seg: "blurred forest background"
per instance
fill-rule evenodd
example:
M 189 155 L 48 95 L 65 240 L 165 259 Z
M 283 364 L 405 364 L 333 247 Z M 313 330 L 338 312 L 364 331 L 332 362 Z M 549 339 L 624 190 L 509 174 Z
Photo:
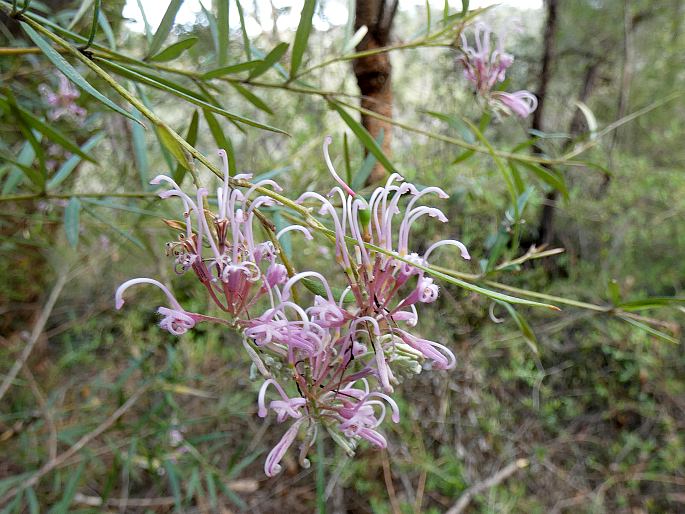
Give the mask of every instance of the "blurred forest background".
M 237 334 L 203 325 L 177 339 L 158 328 L 153 308 L 157 292 L 140 289 L 126 310 L 114 311 L 113 292 L 120 283 L 133 276 L 160 276 L 191 309 L 208 304 L 193 279 L 175 276 L 163 245 L 177 236 L 162 220 L 180 217 L 157 199 L 147 181 L 158 173 L 172 173 L 190 182 L 161 129 L 145 129 L 83 92 L 76 103 L 87 112 L 52 119 L 43 89 L 59 89 L 59 73 L 9 14 L 13 2 L 0 2 L 0 331 L 0 507 L 6 512 L 413 512 L 685 512 L 685 354 L 680 339 L 685 281 L 685 101 L 685 3 L 681 0 L 548 0 L 543 4 L 511 1 L 496 7 L 402 0 L 387 26 L 361 37 L 354 23 L 355 3 L 341 0 L 316 1 L 300 78 L 287 81 L 292 65 L 293 42 L 303 4 L 296 1 L 186 2 L 184 15 L 159 22 L 168 2 L 35 0 L 25 14 L 80 45 L 126 89 L 215 163 L 217 148 L 232 143 L 238 169 L 278 179 L 292 199 L 305 190 L 328 191 L 332 185 L 320 151 L 323 136 L 331 133 L 336 164 L 359 188 L 383 170 L 377 153 L 363 151 L 374 144 L 409 181 L 442 187 L 451 195 L 444 207 L 451 223 L 438 229 L 465 242 L 474 258 L 470 263 L 441 262 L 480 285 L 558 305 L 562 312 L 523 307 L 513 312 L 485 297 L 443 282 L 439 302 L 424 311 L 421 331 L 449 346 L 459 358 L 456 370 L 426 372 L 398 388 L 403 416 L 400 425 L 386 426 L 389 450 L 381 452 L 362 445 L 353 460 L 327 439 L 309 469 L 301 469 L 289 454 L 282 475 L 268 480 L 262 473 L 263 458 L 281 434 L 257 415 L 255 384 Z M 516 57 L 507 79 L 509 88 L 535 91 L 541 103 L 530 119 L 491 119 L 476 102 L 459 63 L 459 35 L 479 19 L 506 33 L 506 49 Z M 377 144 L 359 136 L 359 91 L 352 55 L 373 37 L 394 51 L 381 54 L 393 95 L 367 109 L 392 101 L 392 123 L 366 123 Z M 294 261 L 326 271 L 333 259 L 330 247 L 298 247 L 296 239 L 283 245 Z M 106 81 L 71 55 L 66 58 L 98 90 L 142 121 L 141 113 L 118 98 Z M 290 137 L 224 117 L 208 104 L 288 132 Z M 251 60 L 264 64 L 216 73 L 217 81 L 202 74 Z M 216 179 L 198 167 L 201 183 L 215 188 Z M 502 173 L 517 181 L 513 200 Z M 276 226 L 285 222 L 278 210 L 271 213 Z M 155 10 L 144 22 L 139 7 Z M 435 240 L 434 227 L 418 237 Z

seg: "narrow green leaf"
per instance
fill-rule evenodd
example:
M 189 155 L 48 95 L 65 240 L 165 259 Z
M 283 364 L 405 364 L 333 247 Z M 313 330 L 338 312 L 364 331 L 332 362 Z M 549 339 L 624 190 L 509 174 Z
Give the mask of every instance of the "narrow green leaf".
M 66 160 L 52 177 L 48 181 L 46 186 L 48 191 L 53 190 L 59 185 L 66 180 L 82 160 L 82 158 L 78 155 L 73 155 L 68 159 Z M 102 132 L 93 136 L 85 143 L 81 146 L 81 150 L 85 152 L 89 151 L 93 148 L 105 137 L 106 133 Z M 138 129 L 143 130 L 137 123 L 132 125 Z
M 315 12 L 316 0 L 305 0 L 300 16 L 300 19 L 293 44 L 291 60 L 290 75 L 291 79 L 295 78 L 298 70 L 302 62 L 304 53 L 306 49 L 309 36 L 311 31 L 314 11 Z
M 64 226 L 67 240 L 74 249 L 77 246 L 79 237 L 80 219 L 80 215 L 81 205 L 79 199 L 76 197 L 72 197 L 69 201 L 65 209 L 64 216 Z
M 236 4 L 238 11 L 244 48 L 245 53 L 248 60 L 251 60 L 252 58 L 251 46 L 247 32 L 244 16 L 244 12 L 240 0 L 236 0 Z
M 231 86 L 233 86 L 239 94 L 245 98 L 246 100 L 259 109 L 264 111 L 273 116 L 273 112 L 265 102 L 255 94 L 240 84 L 236 82 L 230 82 Z
M 226 75 L 237 73 L 253 69 L 263 61 L 257 60 L 251 60 L 245 62 L 219 68 L 205 73 L 200 77 L 204 80 L 207 80 L 222 77 Z
M 325 468 L 325 457 L 324 438 L 318 438 L 316 443 L 317 447 L 316 470 L 316 486 L 317 510 L 319 514 L 325 514 L 326 510 L 326 496 L 325 491 L 326 487 Z
M 382 164 L 385 169 L 392 173 L 396 170 L 374 139 L 364 127 L 358 122 L 338 104 L 335 102 L 329 102 L 329 106 L 338 112 L 343 120 L 362 143 L 369 152 L 373 154 L 378 161 Z
M 107 218 L 99 215 L 91 209 L 83 205 L 83 211 L 91 216 L 101 223 L 106 225 L 116 233 L 136 246 L 142 250 L 146 249 L 145 245 L 137 238 L 132 235 L 125 232 L 115 225 Z
M 78 485 L 85 468 L 85 462 L 82 462 L 76 470 L 76 471 L 69 474 L 69 479 L 63 489 L 63 494 L 58 504 L 52 507 L 49 512 L 51 514 L 66 514 L 69 512 L 69 508 L 76 494 Z
M 445 122 L 452 128 L 458 131 L 462 139 L 467 143 L 474 144 L 476 140 L 473 133 L 463 121 L 457 117 L 434 111 L 427 110 L 429 111 L 421 111 L 430 116 Z
M 187 482 L 186 489 L 186 501 L 191 501 L 193 498 L 200 485 L 200 477 L 198 467 L 193 467 L 190 478 Z
M 654 308 L 676 305 L 682 304 L 685 305 L 685 297 L 652 297 L 639 300 L 625 302 L 617 304 L 617 307 L 625 311 L 636 311 Z
M 98 91 L 79 74 L 74 67 L 70 64 L 44 39 L 32 28 L 24 22 L 20 22 L 23 29 L 29 37 L 41 50 L 46 57 L 72 82 L 83 90 L 108 107 L 118 113 L 137 122 L 132 115 L 117 105 Z
M 353 191 L 359 190 L 364 187 L 366 181 L 377 161 L 376 157 L 370 151 L 365 158 L 360 168 L 355 175 L 350 185 Z M 384 129 L 381 129 L 378 138 L 375 139 L 377 145 L 382 148 L 382 142 L 384 138 Z
M 517 194 L 522 195 L 526 187 L 521 174 L 514 160 L 508 160 L 508 163 L 512 178 Z
M 196 145 L 197 140 L 199 121 L 199 115 L 198 111 L 194 111 L 186 136 L 186 141 L 192 146 Z M 172 177 L 178 184 L 182 183 L 184 176 L 185 178 L 186 167 L 179 164 L 176 169 Z
M 159 211 L 155 211 L 142 209 L 136 207 L 118 203 L 111 199 L 105 198 L 106 199 L 84 198 L 80 198 L 82 204 L 88 204 L 107 208 L 117 210 L 148 216 L 159 217 Z M 84 210 L 86 207 L 82 205 Z
M 489 118 L 485 117 L 480 121 L 480 128 L 465 116 L 461 118 L 470 129 L 479 141 L 486 147 L 496 166 L 501 173 L 507 187 L 510 197 L 511 202 L 514 208 L 514 221 L 518 223 L 520 220 L 520 214 L 517 201 L 517 189 L 510 171 L 498 156 L 488 139 L 484 136 L 483 132 L 485 125 L 489 122 Z
M 147 43 L 150 44 L 152 40 L 152 30 L 147 18 L 145 11 L 142 4 L 142 0 L 136 0 L 139 9 L 141 13 L 141 16 L 143 20 Z
M 347 132 L 345 131 L 343 134 L 343 147 L 345 170 L 345 180 L 348 185 L 352 182 L 351 161 L 349 147 Z
M 291 233 L 286 233 L 280 238 L 280 242 L 283 249 L 288 259 L 292 259 L 293 255 L 292 240 Z M 280 209 L 275 209 L 274 213 L 272 218 L 277 232 L 289 225 L 288 224 L 282 215 Z
M 217 41 L 218 45 L 217 52 L 217 63 L 219 67 L 225 66 L 228 62 L 229 29 L 229 0 L 219 0 L 217 3 Z
M 677 339 L 646 324 L 629 317 L 625 316 L 618 316 L 622 319 L 628 323 L 640 329 L 657 338 L 665 341 L 670 343 L 677 344 L 679 343 L 678 339 Z
M 328 293 L 320 281 L 308 278 L 302 278 L 300 281 L 308 290 L 315 294 L 326 298 Z M 343 288 L 332 286 L 331 290 L 337 303 L 341 300 L 345 303 L 355 301 L 352 291 L 345 291 Z M 343 292 L 345 296 L 343 299 Z
M 75 26 L 89 9 L 93 3 L 93 0 L 85 0 L 81 2 L 81 3 L 77 11 L 67 27 L 68 30 L 72 30 Z
M 192 96 L 180 90 L 158 81 L 131 69 L 123 67 L 108 61 L 100 60 L 104 65 L 116 73 L 131 79 L 171 93 L 193 104 L 212 111 L 232 120 L 262 129 L 287 135 L 287 132 L 275 127 L 260 123 L 245 117 L 231 113 L 223 109 L 198 98 L 199 95 L 195 94 Z
M 517 304 L 547 308 L 552 310 L 559 311 L 560 309 L 556 306 L 539 302 L 523 299 L 494 291 L 477 285 L 435 269 L 432 267 L 411 261 L 406 258 L 373 244 L 367 242 L 366 247 L 383 254 L 392 256 L 393 258 L 411 265 L 424 271 L 432 276 L 467 290 L 473 291 L 493 299 L 512 304 Z M 345 238 L 353 244 L 357 242 L 350 238 Z M 330 235 L 334 235 L 332 231 L 329 231 Z
M 230 500 L 242 511 L 248 510 L 248 506 L 245 501 L 240 498 L 237 494 L 224 484 L 224 482 L 220 479 L 218 483 L 220 488 L 226 497 Z
M 610 279 L 607 285 L 607 294 L 610 301 L 615 305 L 621 304 L 621 294 L 620 287 L 618 283 L 615 279 Z
M 160 145 L 159 149 L 165 162 L 167 165 L 169 176 L 175 171 L 175 159 L 164 146 L 161 141 L 161 138 L 157 126 L 153 125 L 155 136 Z M 153 108 L 150 100 L 140 84 L 134 82 L 133 85 L 139 98 L 140 98 L 145 107 L 152 110 Z
M 462 15 L 466 15 L 469 9 L 469 0 L 462 0 Z
M 212 511 L 213 512 L 217 511 L 218 501 L 215 482 L 213 475 L 211 471 L 205 471 L 205 478 L 207 485 L 207 490 Z
M 17 104 L 16 107 L 21 113 L 26 122 L 34 129 L 41 133 L 48 139 L 58 144 L 68 151 L 81 157 L 91 162 L 96 163 L 95 159 L 91 156 L 83 152 L 81 148 L 60 131 L 53 126 L 47 123 Z
M 30 166 L 35 159 L 36 155 L 32 145 L 29 141 L 26 141 L 22 147 L 16 160 L 16 164 L 12 167 L 9 175 L 5 181 L 2 188 L 1 194 L 6 195 L 13 192 L 24 176 L 28 177 L 23 167 L 27 167 L 33 171 Z
M 44 190 L 47 172 L 45 164 L 45 158 L 43 149 L 38 138 L 39 132 L 34 132 L 29 125 L 25 117 L 19 108 L 11 92 L 7 90 L 8 96 L 5 103 L 16 120 L 18 127 L 25 139 L 29 142 L 33 149 L 34 153 L 38 158 L 39 164 L 39 170 L 33 170 L 29 167 L 20 166 L 19 163 L 13 163 L 27 174 L 27 176 L 40 190 Z M 35 171 L 32 173 L 28 170 Z
M 229 160 L 229 170 L 232 176 L 236 173 L 235 168 L 235 164 L 231 141 L 225 136 L 224 132 L 215 116 L 209 110 L 202 110 L 211 133 L 217 145 L 217 148 L 226 150 Z M 231 151 L 228 151 L 230 147 Z
M 551 187 L 561 193 L 565 199 L 568 199 L 568 190 L 563 175 L 559 172 L 553 169 L 541 166 L 537 164 L 521 161 L 520 164 L 532 172 L 536 176 Z
M 27 489 L 26 488 L 25 492 L 29 509 L 29 514 L 40 514 L 40 507 L 38 499 L 34 489 L 31 487 Z
M 175 464 L 170 460 L 164 460 L 164 468 L 166 472 L 168 478 L 171 491 L 174 498 L 176 512 L 182 512 L 182 501 L 181 488 Z
M 111 26 L 104 12 L 101 10 L 98 15 L 98 20 L 99 24 L 107 39 L 109 45 L 111 49 L 116 49 L 116 38 L 113 31 Z
M 4 154 L 0 154 L 0 157 L 6 162 L 10 164 L 20 171 L 35 185 L 40 189 L 43 190 L 44 179 L 40 171 L 34 169 L 29 165 L 22 164 L 21 162 L 12 159 L 8 156 Z M 3 187 L 3 194 L 7 194 L 4 190 L 5 188 Z M 16 179 L 12 181 L 16 183 L 13 186 L 18 182 Z
M 504 306 L 516 323 L 521 333 L 528 345 L 535 354 L 539 356 L 538 343 L 535 334 L 525 318 L 516 311 L 510 304 L 503 302 L 496 302 L 501 305 Z
M 177 58 L 185 51 L 193 46 L 197 43 L 198 39 L 197 37 L 190 37 L 179 41 L 169 46 L 154 56 L 150 58 L 150 61 L 157 62 L 166 62 Z
M 101 4 L 101 0 L 95 0 L 94 5 L 93 15 L 92 19 L 91 28 L 88 39 L 84 47 L 87 48 L 91 46 L 94 40 L 97 31 L 98 23 L 98 19 L 100 11 Z
M 161 142 L 182 167 L 188 170 L 192 169 L 193 165 L 192 158 L 179 142 L 172 134 L 168 127 L 162 124 L 157 124 L 156 126 Z
M 166 39 L 171 31 L 177 14 L 184 0 L 171 0 L 169 5 L 157 30 L 154 35 L 148 52 L 148 56 L 157 54 Z
M 254 79 L 260 76 L 267 71 L 283 57 L 289 47 L 288 43 L 282 42 L 272 49 L 257 66 L 254 67 L 249 75 L 249 79 Z
M 145 130 L 138 124 L 130 123 L 131 135 L 135 163 L 140 179 L 142 188 L 147 190 L 149 179 L 149 163 L 147 151 L 146 136 Z M 133 114 L 138 118 L 142 120 L 142 115 L 138 110 L 133 110 Z
M 217 56 L 218 58 L 219 50 L 218 31 L 216 18 L 211 11 L 206 8 L 201 1 L 199 3 L 202 11 L 205 16 L 207 20 L 212 38 L 213 45 L 216 57 Z
M 453 165 L 460 163 L 465 161 L 471 157 L 475 154 L 475 150 L 466 150 L 457 156 L 451 163 Z
M 268 55 L 262 51 L 258 48 L 252 46 L 252 53 L 253 57 L 262 62 Z M 288 73 L 282 65 L 278 62 L 273 64 L 273 69 L 275 69 L 286 81 L 289 77 Z

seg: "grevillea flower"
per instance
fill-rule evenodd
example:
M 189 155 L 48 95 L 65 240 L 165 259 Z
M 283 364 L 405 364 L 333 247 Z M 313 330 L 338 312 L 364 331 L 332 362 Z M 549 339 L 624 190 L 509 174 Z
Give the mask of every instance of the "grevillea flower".
M 79 98 L 80 93 L 64 75 L 60 73 L 59 78 L 59 87 L 56 93 L 47 84 L 40 84 L 39 90 L 48 104 L 52 107 L 48 113 L 48 118 L 53 121 L 57 120 L 65 116 L 75 118 L 81 122 L 87 113 L 86 109 L 79 106 L 74 102 Z
M 463 55 L 460 60 L 464 66 L 465 77 L 474 84 L 476 91 L 480 94 L 487 94 L 496 84 L 505 80 L 506 70 L 512 65 L 514 57 L 503 50 L 502 38 L 492 32 L 488 26 L 479 22 L 475 27 L 474 33 L 475 47 L 469 46 L 465 33 L 461 33 Z M 492 45 L 492 39 L 496 39 L 496 44 Z
M 513 93 L 501 92 L 497 91 L 492 93 L 491 98 L 496 101 L 497 105 L 496 107 L 508 114 L 512 113 L 522 118 L 527 117 L 536 110 L 538 103 L 537 97 L 533 94 L 526 90 L 522 90 Z
M 514 57 L 504 51 L 501 37 L 493 33 L 491 29 L 481 22 L 475 25 L 474 33 L 475 47 L 470 46 L 464 33 L 461 34 L 463 55 L 460 60 L 464 67 L 464 73 L 467 80 L 473 84 L 478 95 L 485 99 L 489 106 L 498 114 L 510 115 L 514 114 L 522 118 L 529 116 L 537 107 L 537 97 L 529 91 L 523 90 L 512 93 L 500 91 L 492 91 L 495 85 L 505 80 L 506 70 L 512 65 Z
M 328 153 L 331 138 L 326 138 L 323 150 L 327 167 L 337 184 L 327 196 L 306 191 L 298 200 L 314 202 L 322 215 L 332 222 L 340 280 L 336 280 L 334 270 L 289 272 L 275 243 L 287 232 L 300 232 L 307 241 L 313 237 L 307 228 L 292 224 L 264 241 L 257 240 L 253 225 L 257 207 L 275 205 L 269 196 L 256 194 L 258 186 L 281 190 L 273 180 L 260 181 L 244 190 L 231 187 L 225 151 L 219 151 L 224 164 L 224 181 L 216 192 L 217 212 L 207 210 L 209 192 L 202 187 L 189 196 L 170 178 L 160 174 L 151 183 L 166 186 L 159 196 L 181 201 L 183 222 L 167 222 L 181 231 L 178 241 L 168 244 L 168 251 L 174 255 L 177 274 L 192 270 L 217 308 L 230 318 L 226 319 L 185 311 L 166 286 L 153 279 L 139 278 L 122 283 L 115 296 L 117 309 L 123 305 L 123 292 L 132 285 L 144 283 L 157 286 L 167 295 L 168 305 L 157 309 L 162 316 L 161 327 L 178 336 L 202 321 L 228 324 L 242 333 L 242 343 L 253 364 L 253 371 L 265 377 L 257 397 L 257 415 L 265 418 L 272 410 L 278 423 L 292 423 L 266 458 L 264 470 L 269 478 L 280 472 L 282 459 L 302 431 L 305 441 L 300 445 L 299 462 L 307 467 L 307 454 L 322 426 L 350 455 L 361 440 L 383 449 L 389 444 L 380 429 L 389 405 L 393 422 L 399 422 L 399 408 L 391 396 L 400 378 L 421 372 L 422 366 L 433 369 L 452 369 L 456 363 L 455 355 L 445 346 L 412 333 L 419 320 L 418 307 L 438 301 L 440 289 L 426 271 L 435 251 L 444 246 L 456 247 L 463 259 L 470 259 L 466 246 L 456 239 L 435 241 L 420 253 L 412 238 L 418 224 L 430 218 L 446 224 L 447 215 L 427 200 L 448 198 L 446 193 L 438 187 L 419 188 L 395 174 L 366 198 L 352 190 L 336 173 Z M 343 284 L 342 291 L 330 284 Z M 233 178 L 249 179 L 248 174 Z

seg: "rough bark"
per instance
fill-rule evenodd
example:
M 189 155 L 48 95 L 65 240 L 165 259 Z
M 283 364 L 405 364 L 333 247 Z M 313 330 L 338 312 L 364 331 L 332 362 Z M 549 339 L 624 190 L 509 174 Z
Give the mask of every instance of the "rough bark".
M 546 0 L 545 4 L 546 14 L 546 22 L 543 40 L 543 52 L 540 79 L 536 94 L 538 101 L 538 106 L 533 115 L 531 125 L 532 129 L 543 131 L 543 120 L 544 110 L 554 57 L 558 7 L 557 0 Z M 547 194 L 542 208 L 538 230 L 537 245 L 550 244 L 554 238 L 554 205 L 558 195 L 558 191 L 554 190 Z M 540 153 L 540 149 L 536 146 L 533 151 Z
M 388 118 L 392 117 L 393 100 L 391 79 L 392 69 L 388 53 L 382 53 L 354 59 L 353 68 L 361 94 L 361 107 Z M 365 37 L 357 46 L 357 51 L 365 51 L 387 46 L 390 32 L 398 4 L 398 0 L 358 0 L 356 4 L 355 23 L 355 31 L 365 25 L 368 31 Z M 392 124 L 368 115 L 362 114 L 362 124 L 375 139 L 383 132 L 382 149 L 386 155 L 390 155 L 392 136 Z M 377 162 L 367 180 L 367 184 L 379 182 L 386 176 L 386 170 Z

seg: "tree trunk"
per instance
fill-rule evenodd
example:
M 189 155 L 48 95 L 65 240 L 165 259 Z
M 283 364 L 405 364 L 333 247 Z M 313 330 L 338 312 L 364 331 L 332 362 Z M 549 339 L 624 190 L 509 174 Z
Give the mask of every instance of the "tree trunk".
M 538 106 L 533 115 L 531 126 L 534 130 L 543 131 L 543 119 L 544 109 L 554 56 L 554 50 L 557 26 L 557 0 L 546 0 L 546 24 L 543 39 L 543 47 L 542 66 L 538 88 L 536 94 L 538 101 Z M 554 190 L 546 195 L 541 213 L 536 245 L 549 244 L 554 240 L 554 205 L 558 196 L 558 192 Z M 533 150 L 537 153 L 542 153 L 539 147 L 535 146 Z
M 391 80 L 392 69 L 388 53 L 382 53 L 354 59 L 353 68 L 361 94 L 361 107 L 388 118 L 392 118 L 392 106 L 393 100 Z M 398 5 L 398 0 L 358 0 L 356 4 L 355 23 L 355 30 L 359 30 L 362 26 L 366 26 L 368 30 L 367 34 L 357 46 L 357 51 L 364 51 L 383 47 L 388 44 L 390 30 Z M 383 135 L 382 150 L 386 155 L 390 156 L 392 136 L 392 124 L 369 115 L 362 114 L 361 120 L 363 125 L 376 140 L 382 131 Z M 367 185 L 382 181 L 386 174 L 386 170 L 377 161 L 367 180 Z

